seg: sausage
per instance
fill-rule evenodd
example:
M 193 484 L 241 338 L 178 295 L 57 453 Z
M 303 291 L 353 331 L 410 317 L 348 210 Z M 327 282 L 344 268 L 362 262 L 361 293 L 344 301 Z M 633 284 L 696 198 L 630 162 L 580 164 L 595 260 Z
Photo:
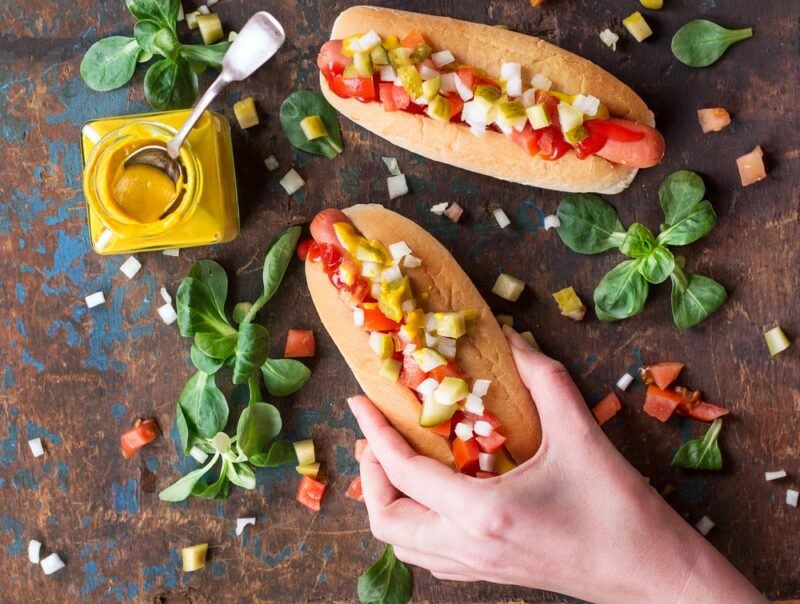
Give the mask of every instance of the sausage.
M 333 226 L 335 223 L 342 222 L 352 224 L 351 220 L 339 209 L 329 208 L 318 213 L 311 222 L 310 229 L 312 237 L 318 244 L 328 244 L 332 245 L 341 252 L 345 253 L 344 249 L 341 245 L 335 233 Z
M 663 136 L 653 128 L 627 120 L 616 118 L 611 118 L 608 120 L 630 130 L 644 133 L 644 137 L 638 141 L 625 142 L 608 139 L 605 145 L 595 154 L 612 162 L 636 168 L 648 168 L 659 164 L 664 155 L 665 143 Z

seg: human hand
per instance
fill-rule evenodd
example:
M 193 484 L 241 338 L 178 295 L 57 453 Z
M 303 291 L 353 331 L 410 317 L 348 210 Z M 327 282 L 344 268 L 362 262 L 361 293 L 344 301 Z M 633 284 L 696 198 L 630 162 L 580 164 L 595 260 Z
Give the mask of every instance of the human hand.
M 760 602 L 767 601 L 700 534 L 681 519 L 605 437 L 564 366 L 532 348 L 513 330 L 505 331 L 521 377 L 536 402 L 543 430 L 542 444 L 534 458 L 500 477 L 479 479 L 463 475 L 434 460 L 415 453 L 366 397 L 358 396 L 348 401 L 369 444 L 361 458 L 362 486 L 372 532 L 379 540 L 392 544 L 398 559 L 430 570 L 437 578 L 464 581 L 482 580 L 545 589 L 595 601 L 678 602 Z

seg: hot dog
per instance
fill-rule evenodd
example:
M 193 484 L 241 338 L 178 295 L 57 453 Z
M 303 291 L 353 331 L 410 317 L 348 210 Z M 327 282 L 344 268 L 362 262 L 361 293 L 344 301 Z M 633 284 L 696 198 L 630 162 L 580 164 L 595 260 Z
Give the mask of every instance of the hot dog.
M 416 450 L 471 475 L 482 477 L 499 474 L 532 457 L 541 441 L 540 423 L 532 399 L 519 378 L 505 338 L 488 305 L 448 251 L 428 233 L 413 222 L 378 205 L 357 205 L 343 211 L 330 208 L 319 213 L 311 223 L 312 240 L 306 258 L 306 276 L 311 296 L 322 321 L 364 391 Z
M 591 62 L 536 38 L 490 26 L 384 8 L 356 6 L 341 13 L 332 27 L 331 40 L 323 45 L 317 58 L 322 92 L 337 110 L 379 136 L 425 157 L 512 182 L 564 191 L 618 193 L 629 185 L 638 169 L 658 165 L 664 153 L 664 138 L 654 128 L 654 116 L 641 99 L 627 86 Z

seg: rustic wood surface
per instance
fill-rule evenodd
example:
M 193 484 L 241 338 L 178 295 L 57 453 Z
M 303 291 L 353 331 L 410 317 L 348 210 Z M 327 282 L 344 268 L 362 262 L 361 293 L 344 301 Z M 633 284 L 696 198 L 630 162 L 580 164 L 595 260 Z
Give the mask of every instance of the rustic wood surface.
M 633 86 L 652 107 L 668 143 L 665 163 L 640 175 L 628 190 L 612 199 L 626 225 L 638 221 L 656 228 L 661 217 L 655 191 L 665 175 L 683 166 L 701 172 L 720 220 L 711 235 L 686 249 L 689 266 L 722 282 L 731 295 L 728 304 L 701 327 L 682 333 L 671 324 L 668 286 L 657 287 L 642 315 L 622 323 L 601 325 L 591 313 L 578 325 L 560 316 L 549 293 L 571 284 L 586 302 L 603 273 L 619 259 L 615 252 L 589 258 L 572 253 L 540 225 L 544 215 L 554 212 L 561 195 L 492 180 L 415 157 L 342 120 L 346 150 L 335 162 L 294 151 L 280 131 L 276 109 L 292 89 L 317 88 L 315 56 L 335 17 L 349 2 L 222 0 L 215 8 L 227 29 L 238 29 L 254 10 L 269 9 L 286 26 L 286 47 L 248 82 L 230 87 L 215 106 L 232 119 L 232 102 L 253 94 L 264 124 L 245 132 L 233 127 L 243 226 L 241 238 L 221 247 L 187 250 L 178 258 L 142 253 L 143 271 L 130 282 L 117 270 L 123 258 L 97 256 L 89 248 L 81 183 L 79 128 L 89 118 L 145 111 L 140 67 L 131 85 L 110 93 L 92 93 L 77 72 L 83 53 L 99 36 L 130 33 L 133 22 L 122 1 L 0 2 L 0 99 L 0 220 L 2 336 L 0 351 L 0 592 L 2 601 L 166 601 L 175 598 L 210 602 L 355 600 L 355 579 L 382 548 L 370 535 L 364 507 L 342 496 L 357 467 L 350 452 L 358 430 L 343 401 L 357 385 L 317 319 L 297 262 L 263 316 L 281 350 L 287 327 L 314 328 L 319 345 L 312 380 L 300 393 L 279 402 L 290 438 L 314 437 L 330 484 L 322 512 L 314 515 L 293 501 L 297 477 L 291 470 L 259 471 L 256 492 L 235 490 L 227 502 L 160 503 L 155 493 L 191 465 L 176 451 L 174 431 L 126 462 L 118 452 L 118 437 L 137 417 L 155 415 L 164 428 L 171 426 L 177 397 L 190 372 L 187 343 L 155 313 L 160 285 L 173 292 L 193 261 L 213 257 L 234 274 L 232 298 L 251 300 L 260 286 L 259 272 L 268 240 L 286 224 L 307 222 L 320 208 L 378 201 L 417 220 L 450 247 L 497 312 L 512 313 L 521 327 L 533 329 L 544 350 L 566 363 L 590 403 L 602 396 L 625 370 L 639 362 L 672 359 L 686 362 L 685 381 L 734 411 L 721 436 L 727 467 L 720 473 L 687 473 L 669 467 L 672 451 L 704 426 L 674 420 L 663 426 L 642 413 L 643 389 L 638 383 L 623 397 L 623 411 L 604 430 L 630 461 L 659 488 L 670 482 L 678 489 L 668 501 L 691 522 L 706 514 L 718 524 L 707 538 L 770 597 L 800 597 L 800 511 L 784 505 L 786 487 L 798 488 L 798 346 L 770 359 L 761 334 L 778 321 L 792 337 L 800 334 L 798 164 L 798 29 L 800 2 L 667 0 L 664 11 L 646 13 L 656 34 L 642 45 L 625 36 L 616 54 L 602 45 L 596 34 L 607 25 L 622 33 L 621 19 L 639 7 L 634 0 L 552 0 L 533 10 L 525 0 L 433 0 L 383 4 L 510 27 L 543 37 L 593 60 Z M 732 27 L 754 26 L 756 34 L 707 70 L 689 70 L 669 53 L 670 36 L 681 24 L 698 16 Z M 416 570 L 415 600 L 436 602 L 565 601 L 561 596 L 498 585 L 442 583 Z M 765 151 L 769 178 L 745 190 L 739 183 L 734 159 L 759 143 Z M 26 560 L 26 543 L 37 537 L 66 561 L 66 569 L 49 578 Z M 500 266 L 530 284 L 520 303 L 508 304 L 489 294 Z M 382 155 L 397 156 L 413 192 L 388 204 Z M 697 108 L 722 105 L 731 111 L 734 123 L 720 134 L 702 135 L 694 115 Z M 284 172 L 293 163 L 308 184 L 289 198 L 261 162 L 274 152 Z M 210 565 L 201 573 L 181 573 L 179 548 L 202 540 L 211 543 Z M 459 226 L 427 212 L 431 203 L 456 200 L 467 209 Z M 501 233 L 489 213 L 499 203 L 514 221 Z M 106 292 L 106 305 L 87 311 L 82 297 L 98 289 Z M 240 539 L 233 536 L 236 516 L 259 516 Z M 34 460 L 25 441 L 41 435 L 47 455 Z M 788 480 L 766 484 L 763 471 L 783 467 L 791 474 Z

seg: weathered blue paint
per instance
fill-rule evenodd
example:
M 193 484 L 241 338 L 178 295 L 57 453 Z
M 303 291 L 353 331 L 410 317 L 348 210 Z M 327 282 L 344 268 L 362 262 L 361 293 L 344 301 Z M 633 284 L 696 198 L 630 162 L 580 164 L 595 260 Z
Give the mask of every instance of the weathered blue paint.
M 17 299 L 19 303 L 24 303 L 26 299 L 26 290 L 25 286 L 21 283 L 17 283 L 15 288 L 16 292 Z
M 69 488 L 69 467 L 67 463 L 63 461 L 56 461 L 56 472 L 59 490 L 63 493 L 67 492 Z
M 17 520 L 8 516 L 4 515 L 0 517 L 0 532 L 12 533 L 13 537 L 12 541 L 6 549 L 6 554 L 10 556 L 17 556 L 21 555 L 23 551 L 24 535 L 24 529 L 22 524 Z
M 0 441 L 0 466 L 7 467 L 16 462 L 19 436 L 19 429 L 17 419 L 13 418 L 7 425 L 7 436 Z
M 44 428 L 39 426 L 29 419 L 26 425 L 26 436 L 28 440 L 39 437 L 47 440 L 57 445 L 62 444 L 62 440 L 59 434 L 51 432 Z
M 340 445 L 336 445 L 334 454 L 336 466 L 336 468 L 339 474 L 351 476 L 359 474 L 359 466 L 354 457 L 354 453 L 350 448 Z
M 126 413 L 126 409 L 122 404 L 118 403 L 113 403 L 111 407 L 111 414 L 114 419 L 118 421 L 124 417 Z
M 164 588 L 176 588 L 178 580 L 178 569 L 181 568 L 181 561 L 179 552 L 175 550 L 170 551 L 169 561 L 159 565 L 147 566 L 142 568 L 141 573 L 144 580 L 144 592 L 152 590 L 157 585 Z
M 66 333 L 66 342 L 69 347 L 74 347 L 83 344 L 84 340 L 82 336 L 78 332 L 73 321 L 53 320 L 47 333 L 49 338 L 55 338 L 59 331 L 63 329 Z
M 16 472 L 12 479 L 12 484 L 16 490 L 20 490 L 24 489 L 31 490 L 38 488 L 42 481 L 42 477 L 34 475 L 32 470 L 25 468 Z
M 226 573 L 226 568 L 225 563 L 220 561 L 216 561 L 211 564 L 211 571 L 212 577 L 217 578 L 222 576 Z
M 106 579 L 100 571 L 97 562 L 93 560 L 89 560 L 83 564 L 84 579 L 81 591 L 84 598 L 88 596 L 93 592 L 102 586 Z
M 12 368 L 10 365 L 7 365 L 4 371 L 2 381 L 2 389 L 8 389 L 14 387 L 16 382 L 15 381 Z
M 29 353 L 27 349 L 23 348 L 22 355 L 22 359 L 25 364 L 33 367 L 40 372 L 44 371 L 45 367 L 44 363 L 36 359 Z
M 145 464 L 147 468 L 150 472 L 156 472 L 159 466 L 159 459 L 155 455 L 149 454 L 146 457 Z
M 266 554 L 261 558 L 264 563 L 269 567 L 273 567 L 287 558 L 292 554 L 293 550 L 292 546 L 285 546 L 279 553 L 275 555 Z
M 116 602 L 124 602 L 136 600 L 139 595 L 139 588 L 135 583 L 129 582 L 125 582 L 121 583 L 115 583 L 108 588 L 108 593 L 116 598 Z
M 115 481 L 112 483 L 113 503 L 113 508 L 116 513 L 121 513 L 126 512 L 134 516 L 139 511 L 139 503 L 137 494 L 138 488 L 138 481 L 132 478 L 127 480 L 122 485 Z

